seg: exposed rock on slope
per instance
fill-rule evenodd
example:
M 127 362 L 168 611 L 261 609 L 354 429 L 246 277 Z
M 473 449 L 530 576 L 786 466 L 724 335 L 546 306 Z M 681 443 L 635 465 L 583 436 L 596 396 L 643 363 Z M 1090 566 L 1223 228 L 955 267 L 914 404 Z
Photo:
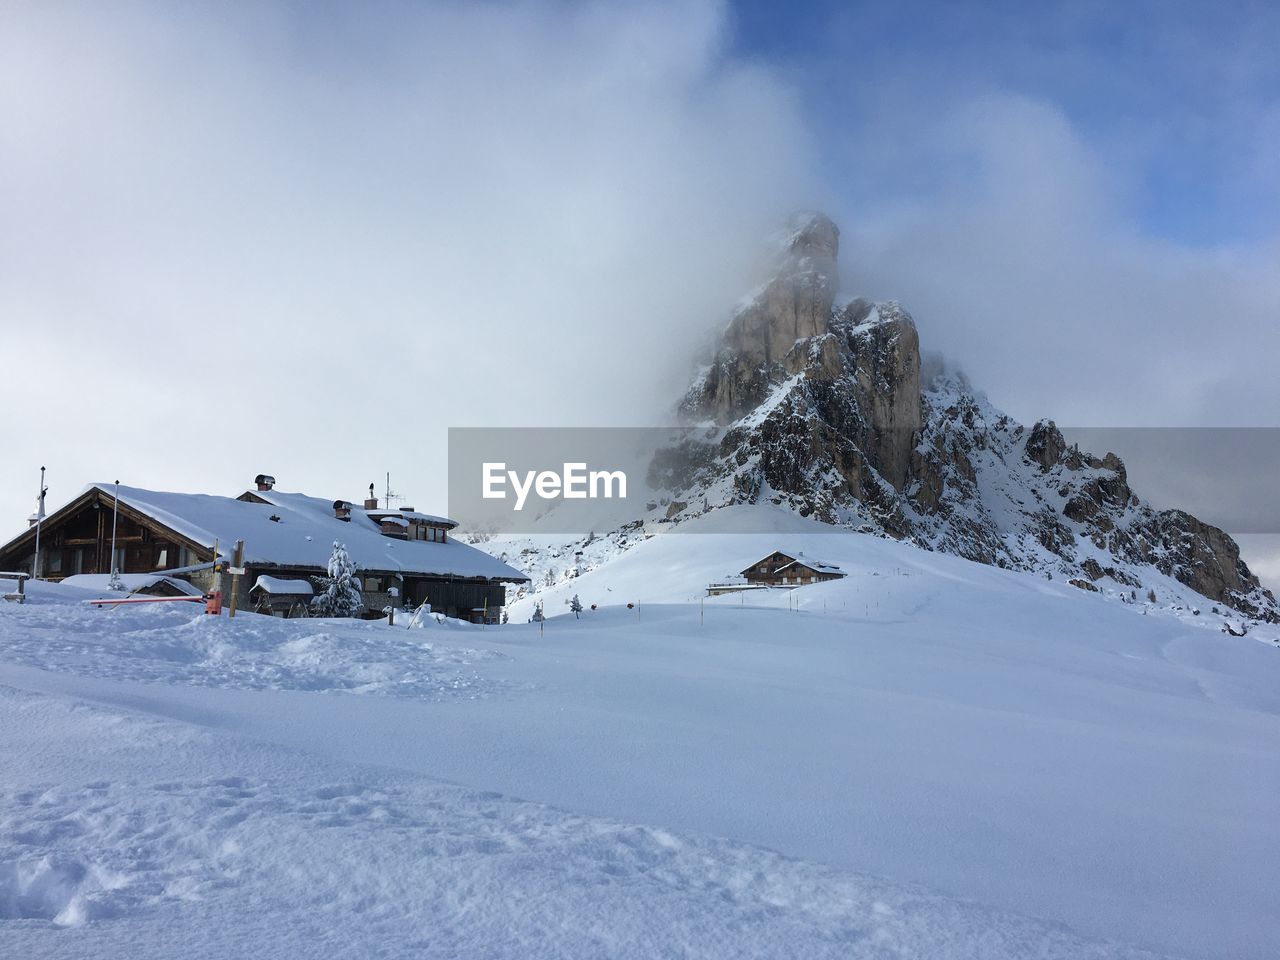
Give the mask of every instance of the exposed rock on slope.
M 708 371 L 705 396 L 698 406 L 714 413 L 715 418 L 723 423 L 741 416 L 763 402 L 771 389 L 773 378 L 780 371 L 796 372 L 804 366 L 805 357 L 792 354 L 794 345 L 821 337 L 828 329 L 837 283 L 838 228 L 827 218 L 819 214 L 797 222 L 785 240 L 775 275 L 732 319 L 721 337 L 722 347 L 717 364 Z
M 1132 493 L 1122 461 L 1112 452 L 1099 459 L 1068 445 L 1053 422 L 1041 422 L 1028 429 L 994 408 L 961 377 L 940 372 L 922 379 L 919 339 L 913 319 L 899 304 L 856 300 L 836 307 L 838 230 L 826 216 L 810 215 L 795 222 L 782 249 L 776 274 L 731 320 L 710 363 L 696 378 L 679 407 L 688 420 L 713 427 L 706 440 L 666 452 L 654 462 L 654 476 L 683 507 L 676 519 L 729 503 L 766 501 L 789 506 L 805 516 L 916 542 L 924 547 L 1006 567 L 1039 571 L 1091 586 L 1102 580 L 1136 595 L 1155 569 L 1208 598 L 1253 616 L 1280 620 L 1280 608 L 1240 558 L 1238 547 L 1227 534 L 1178 510 L 1156 511 Z

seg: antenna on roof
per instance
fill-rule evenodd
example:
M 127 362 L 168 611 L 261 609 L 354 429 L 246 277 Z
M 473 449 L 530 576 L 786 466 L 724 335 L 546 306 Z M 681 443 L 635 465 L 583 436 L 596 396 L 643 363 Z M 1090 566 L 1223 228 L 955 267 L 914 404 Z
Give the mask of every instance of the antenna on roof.
M 45 477 L 46 469 L 43 465 L 40 469 L 41 475 L 37 510 L 34 518 L 35 532 L 35 552 L 32 567 L 32 579 L 38 579 L 40 575 L 40 542 L 41 524 L 46 515 L 45 506 L 45 500 L 48 489 L 45 484 Z
M 120 481 L 116 480 L 114 485 L 111 545 L 111 574 L 108 584 L 108 589 L 114 591 L 122 591 L 126 588 L 121 580 L 116 549 L 116 537 L 119 501 L 118 497 Z
M 385 499 L 385 504 L 387 509 L 393 509 L 393 498 L 398 500 L 403 499 L 401 495 L 393 491 L 390 486 L 390 475 L 388 471 L 386 474 Z

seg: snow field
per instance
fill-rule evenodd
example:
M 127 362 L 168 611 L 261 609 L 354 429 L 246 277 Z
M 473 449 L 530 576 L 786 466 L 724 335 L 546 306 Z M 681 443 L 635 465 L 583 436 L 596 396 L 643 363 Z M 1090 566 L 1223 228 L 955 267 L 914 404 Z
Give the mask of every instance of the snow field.
M 318 950 L 334 956 L 912 956 L 1001 957 L 1170 955 L 1263 960 L 1280 952 L 1272 893 L 1280 883 L 1274 799 L 1280 789 L 1280 653 L 1262 627 L 1239 639 L 1174 609 L 1127 605 L 1047 579 L 986 567 L 870 537 L 806 533 L 803 520 L 780 516 L 774 535 L 670 534 L 648 540 L 544 594 L 550 622 L 479 628 L 444 622 L 413 631 L 378 623 L 208 618 L 178 608 L 96 611 L 38 587 L 29 606 L 0 604 L 0 956 L 278 956 Z M 841 565 L 849 578 L 799 589 L 693 601 L 704 584 L 781 546 Z M 602 606 L 576 620 L 559 601 L 575 594 Z
M 352 765 L 326 763 L 292 751 L 181 725 L 0 688 L 0 752 L 58 753 L 50 768 L 27 775 L 61 774 L 62 783 L 18 782 L 0 791 L 0 947 L 5 956 L 268 957 L 285 955 L 459 957 L 770 957 L 1147 957 L 1142 951 L 1080 939 L 1064 929 L 795 859 L 748 845 L 575 814 L 498 795 Z M 71 756 L 61 747 L 67 737 L 80 737 L 93 752 Z M 111 779 L 83 780 L 94 769 L 116 774 Z
M 243 612 L 236 619 L 207 617 L 184 604 L 143 605 L 111 611 L 76 602 L 55 609 L 35 603 L 8 610 L 4 660 L 108 679 L 249 689 L 280 689 L 364 693 L 432 699 L 486 697 L 501 685 L 483 679 L 471 668 L 476 662 L 502 657 L 500 653 L 450 644 L 438 646 L 432 638 L 464 632 L 469 624 L 432 622 L 430 632 L 387 627 L 384 621 L 277 620 Z

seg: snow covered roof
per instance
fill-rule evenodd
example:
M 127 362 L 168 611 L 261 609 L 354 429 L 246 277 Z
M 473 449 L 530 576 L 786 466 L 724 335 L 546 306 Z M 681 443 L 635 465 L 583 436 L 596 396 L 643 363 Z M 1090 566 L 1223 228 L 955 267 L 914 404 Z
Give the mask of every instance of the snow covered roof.
M 343 543 L 359 568 L 364 570 L 509 581 L 528 580 L 523 573 L 482 551 L 457 541 L 439 542 L 403 540 L 382 535 L 378 524 L 362 512 L 355 511 L 348 522 L 334 516 L 333 500 L 277 491 L 252 491 L 253 498 L 266 503 L 220 496 L 157 491 L 119 486 L 120 503 L 170 529 L 190 541 L 211 549 L 217 540 L 220 552 L 227 555 L 236 539 L 245 540 L 245 564 L 259 567 L 266 566 L 326 568 L 335 540 Z M 112 497 L 115 484 L 92 484 L 85 491 L 96 489 Z
M 789 562 L 777 568 L 774 572 L 782 572 L 797 564 L 805 566 L 818 572 L 834 574 L 845 576 L 844 572 L 839 566 L 808 556 L 802 552 L 793 554 L 782 551 L 775 552 L 789 558 Z
M 799 553 L 791 563 L 777 569 L 780 571 L 787 569 L 792 565 L 799 564 L 819 572 L 844 574 L 842 570 L 838 565 L 825 562 L 809 556 L 803 553 Z
M 404 509 L 393 510 L 389 509 L 364 510 L 364 512 L 372 519 L 380 521 L 393 517 L 415 522 L 452 528 L 458 526 L 457 522 L 445 517 L 427 514 L 412 510 Z
M 314 591 L 310 582 L 305 580 L 279 578 L 267 575 L 260 575 L 255 582 L 253 589 L 261 589 L 267 593 L 275 595 L 313 595 Z
M 164 582 L 178 592 L 191 596 L 201 596 L 201 591 L 186 581 L 173 577 L 150 574 L 120 574 L 119 578 L 127 592 L 134 593 Z M 108 574 L 78 574 L 64 578 L 62 583 L 70 586 L 107 591 L 112 577 Z
M 392 515 L 378 518 L 378 523 L 385 525 L 390 525 L 408 529 L 410 523 L 401 517 Z

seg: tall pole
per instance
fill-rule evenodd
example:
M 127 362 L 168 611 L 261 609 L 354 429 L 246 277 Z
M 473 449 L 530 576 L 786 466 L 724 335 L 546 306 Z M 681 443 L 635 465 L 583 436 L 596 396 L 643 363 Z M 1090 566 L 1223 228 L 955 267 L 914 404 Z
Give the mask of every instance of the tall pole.
M 230 572 L 231 576 L 230 605 L 229 618 L 234 619 L 237 609 L 237 599 L 239 578 L 243 570 L 244 558 L 244 540 L 236 540 L 234 547 Z
M 41 533 L 41 525 L 45 515 L 45 496 L 47 492 L 45 485 L 45 478 L 46 468 L 42 465 L 41 469 L 40 488 L 38 498 L 38 506 L 36 515 L 35 552 L 32 569 L 32 579 L 38 579 L 41 571 L 40 537 Z
M 123 591 L 124 587 L 119 575 L 116 550 L 116 539 L 118 515 L 118 498 L 119 480 L 115 484 L 111 546 L 111 561 L 112 571 L 108 586 L 108 589 L 115 591 Z

